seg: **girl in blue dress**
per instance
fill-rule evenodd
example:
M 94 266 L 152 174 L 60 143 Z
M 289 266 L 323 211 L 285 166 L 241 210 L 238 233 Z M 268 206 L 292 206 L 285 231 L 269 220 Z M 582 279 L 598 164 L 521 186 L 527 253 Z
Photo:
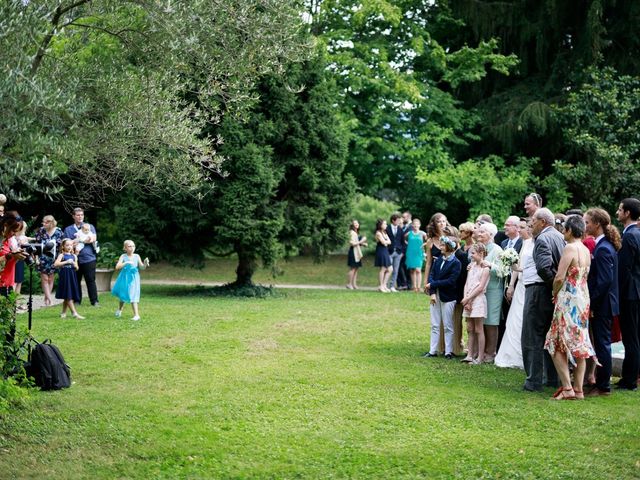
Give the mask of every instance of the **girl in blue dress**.
M 64 239 L 61 245 L 61 252 L 54 263 L 54 267 L 58 269 L 58 285 L 56 293 L 56 298 L 63 299 L 61 318 L 66 318 L 67 314 L 67 307 L 71 310 L 73 317 L 79 319 L 85 319 L 77 312 L 74 302 L 80 302 L 81 296 L 76 272 L 78 269 L 77 257 L 73 252 L 73 243 L 71 239 Z
M 138 305 L 140 300 L 140 280 L 139 269 L 144 269 L 149 266 L 149 259 L 145 258 L 143 262 L 139 255 L 135 253 L 135 243 L 131 240 L 125 240 L 123 248 L 125 252 L 119 259 L 115 268 L 120 273 L 112 289 L 112 294 L 120 300 L 118 310 L 114 313 L 117 318 L 121 318 L 124 303 L 131 303 L 134 315 L 132 320 L 140 320 Z

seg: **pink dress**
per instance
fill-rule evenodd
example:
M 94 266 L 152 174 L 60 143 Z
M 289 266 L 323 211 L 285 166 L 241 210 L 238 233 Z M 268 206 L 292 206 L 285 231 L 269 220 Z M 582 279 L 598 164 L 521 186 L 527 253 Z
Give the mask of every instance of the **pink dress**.
M 467 318 L 485 318 L 487 314 L 486 285 L 482 292 L 475 297 L 472 301 L 471 312 L 467 310 L 463 310 L 463 316 Z M 467 276 L 464 291 L 464 296 L 475 289 L 480 284 L 484 267 L 482 267 L 473 262 Z

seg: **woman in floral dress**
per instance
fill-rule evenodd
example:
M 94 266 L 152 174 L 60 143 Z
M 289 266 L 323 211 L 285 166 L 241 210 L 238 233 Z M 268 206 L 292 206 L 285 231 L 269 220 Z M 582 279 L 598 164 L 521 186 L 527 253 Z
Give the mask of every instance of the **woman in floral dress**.
M 50 215 L 46 215 L 43 219 L 42 226 L 37 232 L 35 237 L 37 243 L 46 243 L 50 241 L 55 242 L 55 249 L 52 255 L 41 255 L 38 260 L 38 264 L 37 269 L 40 274 L 42 287 L 45 298 L 45 305 L 51 305 L 52 301 L 52 294 L 54 287 L 54 283 L 56 270 L 54 266 L 54 261 L 60 249 L 63 233 L 61 229 L 57 227 L 57 223 L 54 217 Z
M 591 260 L 589 251 L 581 241 L 585 231 L 585 222 L 579 215 L 572 215 L 566 219 L 564 236 L 567 243 L 560 260 L 557 273 L 553 285 L 553 294 L 555 306 L 551 327 L 546 337 L 545 347 L 551 356 L 562 384 L 552 398 L 559 400 L 583 399 L 583 382 L 587 358 L 596 356 L 590 340 L 588 325 L 590 301 L 587 282 Z M 574 366 L 574 382 L 572 386 L 568 362 Z

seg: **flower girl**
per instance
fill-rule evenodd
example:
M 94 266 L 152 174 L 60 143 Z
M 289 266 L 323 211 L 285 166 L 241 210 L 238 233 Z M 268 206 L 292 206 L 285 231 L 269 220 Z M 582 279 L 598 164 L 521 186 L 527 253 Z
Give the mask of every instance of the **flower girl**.
M 78 319 L 85 319 L 76 310 L 74 302 L 80 302 L 80 289 L 76 272 L 78 269 L 77 257 L 73 252 L 73 242 L 69 239 L 64 239 L 61 245 L 61 252 L 55 261 L 53 266 L 58 269 L 58 286 L 56 292 L 56 298 L 63 300 L 61 318 L 66 318 L 68 308 L 70 309 L 74 317 Z
M 480 243 L 476 243 L 470 248 L 471 258 L 472 260 L 465 285 L 464 292 L 464 296 L 461 302 L 463 306 L 463 315 L 466 319 L 469 338 L 468 349 L 468 356 L 461 362 L 478 364 L 484 362 L 485 342 L 484 329 L 483 325 L 487 312 L 487 303 L 485 292 L 489 281 L 490 273 L 490 269 L 483 266 L 483 262 L 487 254 L 487 250 L 484 244 Z
M 149 259 L 145 258 L 143 262 L 138 254 L 135 254 L 135 243 L 131 240 L 125 240 L 123 248 L 125 253 L 121 255 L 115 267 L 120 273 L 112 289 L 112 294 L 120 300 L 118 309 L 115 313 L 116 318 L 120 318 L 122 314 L 122 310 L 125 302 L 131 303 L 134 315 L 131 320 L 140 320 L 138 305 L 140 300 L 140 280 L 139 269 L 146 269 L 149 265 Z

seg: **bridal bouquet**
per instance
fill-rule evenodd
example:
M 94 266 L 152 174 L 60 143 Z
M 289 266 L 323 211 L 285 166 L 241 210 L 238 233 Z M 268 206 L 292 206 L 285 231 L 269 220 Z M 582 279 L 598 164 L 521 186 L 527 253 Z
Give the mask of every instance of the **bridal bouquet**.
M 511 271 L 513 265 L 519 262 L 520 258 L 518 252 L 513 248 L 507 248 L 499 255 L 498 259 L 499 261 L 498 276 L 502 278 L 507 277 Z

